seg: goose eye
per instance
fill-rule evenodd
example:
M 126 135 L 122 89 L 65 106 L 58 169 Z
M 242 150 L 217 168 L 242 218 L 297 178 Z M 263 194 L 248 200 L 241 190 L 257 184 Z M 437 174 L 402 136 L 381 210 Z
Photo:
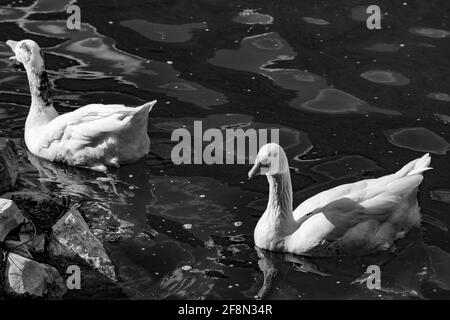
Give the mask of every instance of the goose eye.
M 22 43 L 20 47 L 20 48 L 26 52 L 26 53 L 30 53 L 31 51 L 29 47 L 24 43 Z

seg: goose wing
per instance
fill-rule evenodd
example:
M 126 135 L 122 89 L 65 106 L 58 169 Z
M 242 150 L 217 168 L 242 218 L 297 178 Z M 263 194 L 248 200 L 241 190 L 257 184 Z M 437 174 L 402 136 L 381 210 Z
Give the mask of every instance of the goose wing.
M 362 199 L 370 190 L 374 191 L 378 190 L 372 186 L 376 186 L 385 184 L 393 178 L 389 175 L 376 179 L 368 179 L 352 183 L 341 185 L 331 189 L 323 191 L 304 201 L 295 209 L 294 214 L 295 219 L 299 219 L 304 216 L 337 200 L 350 196 Z
M 394 174 L 389 175 L 376 179 L 369 179 L 350 184 L 345 184 L 318 194 L 310 198 L 300 205 L 294 212 L 294 217 L 298 222 L 308 224 L 311 228 L 315 225 L 320 228 L 327 224 L 328 227 L 321 231 L 325 239 L 338 237 L 357 224 L 366 220 L 373 220 L 382 221 L 386 219 L 392 211 L 391 209 L 399 203 L 406 196 L 412 192 L 414 192 L 423 180 L 422 172 L 429 169 L 430 158 L 428 154 L 423 157 L 415 160 L 411 162 Z M 328 220 L 326 224 L 322 224 L 312 223 L 324 219 Z
M 136 108 L 115 104 L 106 105 L 100 104 L 91 104 L 60 116 L 51 121 L 46 127 L 43 133 L 42 138 L 41 148 L 49 148 L 55 142 L 65 142 L 70 141 L 79 145 L 85 145 L 97 142 L 107 134 L 113 133 L 118 134 L 123 130 L 130 128 L 131 119 L 137 115 L 147 116 L 154 103 L 152 102 Z M 76 145 L 72 146 L 76 149 Z

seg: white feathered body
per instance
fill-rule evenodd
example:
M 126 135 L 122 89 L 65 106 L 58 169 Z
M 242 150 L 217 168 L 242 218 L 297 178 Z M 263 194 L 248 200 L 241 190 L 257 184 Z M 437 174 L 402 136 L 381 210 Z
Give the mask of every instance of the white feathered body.
M 395 240 L 404 237 L 407 232 L 421 223 L 420 209 L 417 200 L 417 189 L 423 179 L 422 172 L 429 169 L 430 159 L 428 154 L 421 158 L 414 160 L 395 173 L 375 179 L 369 179 L 339 186 L 320 193 L 308 199 L 299 205 L 292 214 L 292 219 L 286 214 L 275 215 L 266 211 L 260 220 L 255 230 L 255 243 L 258 247 L 273 251 L 281 251 L 304 255 L 321 256 L 352 255 L 363 255 L 393 248 Z
M 148 115 L 155 102 L 151 102 L 135 108 L 116 104 L 105 105 L 101 104 L 91 104 L 78 109 L 72 112 L 55 117 L 47 123 L 39 124 L 39 120 L 30 113 L 25 128 L 25 142 L 30 152 L 39 157 L 52 161 L 62 162 L 70 165 L 88 167 L 95 170 L 105 171 L 107 166 L 119 166 L 119 164 L 133 162 L 143 157 L 149 152 L 150 142 L 147 131 L 148 125 Z
M 52 91 L 52 86 L 45 69 L 44 57 L 37 43 L 29 39 L 18 41 L 8 40 L 7 44 L 15 54 L 12 59 L 23 64 L 26 71 L 30 87 L 31 103 L 25 126 L 25 141 L 28 149 L 35 156 L 52 161 L 63 162 L 70 165 L 87 167 L 95 170 L 106 171 L 108 166 L 118 166 L 122 163 L 128 163 L 138 160 L 148 153 L 150 142 L 147 131 L 149 113 L 156 101 L 150 102 L 135 108 L 117 104 L 91 104 L 80 108 L 70 113 L 59 115 L 53 106 Z

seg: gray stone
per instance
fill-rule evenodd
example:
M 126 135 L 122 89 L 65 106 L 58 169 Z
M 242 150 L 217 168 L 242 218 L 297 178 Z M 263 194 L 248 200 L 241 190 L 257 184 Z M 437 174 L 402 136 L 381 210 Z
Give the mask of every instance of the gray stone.
M 25 218 L 12 200 L 0 198 L 0 242 L 3 242 L 9 233 L 10 232 L 21 224 L 25 222 L 27 218 Z
M 44 234 L 37 234 L 33 239 L 31 243 L 31 248 L 30 250 L 37 253 L 43 253 L 45 249 L 45 245 L 46 241 L 45 236 Z
M 5 276 L 5 293 L 10 296 L 20 296 L 43 297 L 53 299 L 58 299 L 62 297 L 66 291 L 66 287 L 64 281 L 57 270 L 54 267 L 34 261 L 13 253 L 9 253 L 6 265 Z
M 44 252 L 46 239 L 45 238 L 45 234 L 41 233 L 39 234 L 35 234 L 35 229 L 31 223 L 29 222 L 30 223 L 23 224 L 20 230 L 19 236 L 20 240 L 28 249 L 29 250 L 36 253 L 40 253 Z
M 5 138 L 0 138 L 0 195 L 10 190 L 14 187 L 18 174 L 18 155 L 16 147 L 13 141 Z
M 34 259 L 30 252 L 27 245 L 20 241 L 9 240 L 5 240 L 4 244 L 4 248 L 9 252 L 11 252 L 30 259 Z
M 90 265 L 115 282 L 117 280 L 114 266 L 112 262 L 99 239 L 95 237 L 77 209 L 72 208 L 53 226 L 51 240 L 48 248 L 50 253 L 57 256 L 62 256 L 70 258 L 79 257 L 85 261 Z

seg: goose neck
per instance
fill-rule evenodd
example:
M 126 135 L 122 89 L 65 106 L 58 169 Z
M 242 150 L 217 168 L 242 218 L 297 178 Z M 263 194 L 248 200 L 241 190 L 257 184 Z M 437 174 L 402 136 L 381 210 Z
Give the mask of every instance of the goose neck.
M 53 102 L 51 88 L 51 84 L 48 78 L 47 73 L 44 68 L 38 69 L 26 67 L 27 75 L 29 83 L 30 88 L 31 100 L 31 106 L 29 115 L 27 121 L 34 123 L 32 124 L 41 123 L 47 123 L 53 119 L 58 115 L 56 111 L 53 106 Z
M 292 196 L 292 187 L 290 175 L 289 171 L 280 174 L 272 175 L 267 177 L 269 184 L 269 199 L 267 209 L 266 210 L 274 215 L 281 215 L 290 221 L 293 220 L 292 211 L 293 213 Z

